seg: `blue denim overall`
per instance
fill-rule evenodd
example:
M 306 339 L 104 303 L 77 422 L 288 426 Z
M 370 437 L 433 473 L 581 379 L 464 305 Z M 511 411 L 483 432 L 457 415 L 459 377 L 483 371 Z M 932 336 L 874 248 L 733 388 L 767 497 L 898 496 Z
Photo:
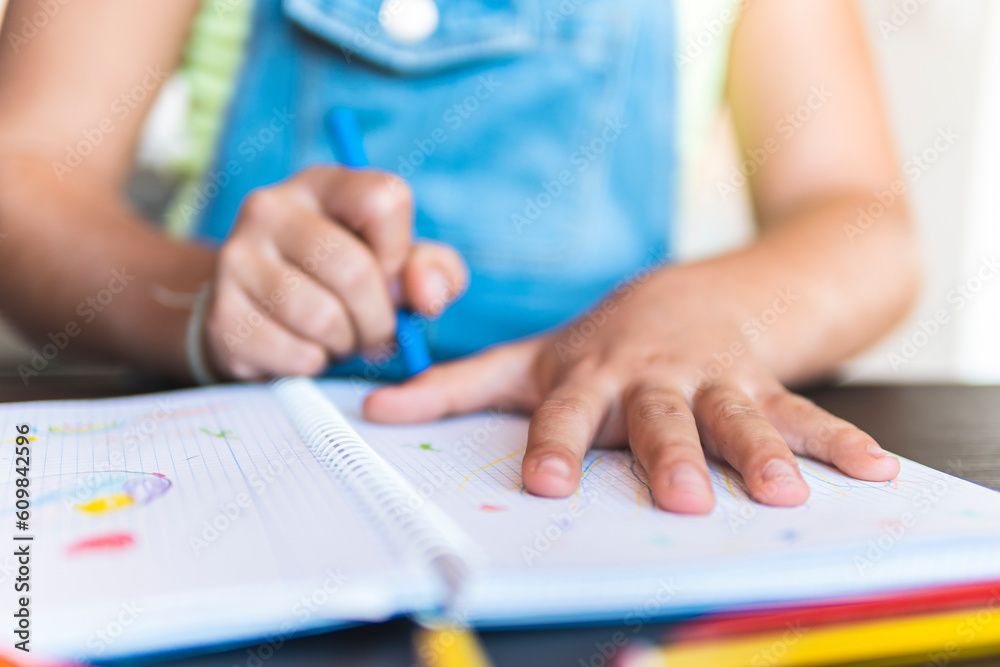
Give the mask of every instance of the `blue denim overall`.
M 427 324 L 426 335 L 435 360 L 471 354 L 489 345 L 550 329 L 582 313 L 618 283 L 665 260 L 677 184 L 675 32 L 673 4 L 667 0 L 436 0 L 441 20 L 434 34 L 416 45 L 399 44 L 378 25 L 379 0 L 257 0 L 253 31 L 214 171 L 227 171 L 232 180 L 208 205 L 198 226 L 201 238 L 224 240 L 243 198 L 251 189 L 271 184 L 309 165 L 338 161 L 323 119 L 332 107 L 355 109 L 371 165 L 402 174 L 412 186 L 416 203 L 415 236 L 450 243 L 466 258 L 471 274 L 470 290 L 438 319 Z

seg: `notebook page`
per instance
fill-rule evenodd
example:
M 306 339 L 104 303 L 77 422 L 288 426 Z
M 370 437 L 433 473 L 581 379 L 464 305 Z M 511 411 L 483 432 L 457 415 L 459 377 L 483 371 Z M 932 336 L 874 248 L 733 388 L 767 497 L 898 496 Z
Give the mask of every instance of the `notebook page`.
M 813 493 L 807 504 L 796 508 L 770 508 L 752 502 L 739 475 L 726 466 L 712 465 L 711 476 L 718 505 L 707 517 L 678 516 L 654 509 L 645 472 L 626 450 L 593 450 L 586 455 L 580 489 L 568 499 L 540 499 L 524 492 L 519 471 L 529 423 L 524 417 L 492 413 L 456 418 L 434 424 L 392 427 L 361 422 L 358 410 L 364 387 L 329 382 L 323 389 L 339 405 L 365 440 L 411 482 L 422 496 L 435 503 L 489 553 L 494 571 L 551 579 L 586 572 L 591 583 L 605 575 L 612 583 L 629 573 L 710 570 L 714 580 L 745 579 L 749 571 L 762 582 L 771 573 L 777 582 L 792 581 L 792 569 L 804 572 L 826 556 L 861 588 L 900 583 L 904 574 L 912 578 L 975 576 L 982 563 L 969 564 L 967 571 L 929 572 L 904 572 L 903 556 L 921 552 L 921 562 L 929 562 L 940 545 L 965 540 L 985 544 L 1000 569 L 1000 494 L 905 460 L 899 478 L 885 484 L 855 481 L 813 460 L 799 459 L 800 468 Z M 823 591 L 822 582 L 806 581 L 803 590 Z M 751 569 L 751 563 L 765 564 L 766 570 Z
M 254 636 L 283 629 L 286 633 L 328 623 L 330 619 L 382 618 L 396 611 L 398 581 L 418 579 L 404 570 L 316 461 L 281 412 L 267 386 L 244 386 L 184 391 L 121 399 L 0 405 L 0 522 L 4 535 L 15 531 L 15 424 L 31 424 L 31 517 L 26 535 L 33 535 L 31 593 L 35 621 L 34 648 L 43 652 L 78 652 L 97 657 Z M 107 631 L 123 613 L 130 621 L 120 637 L 110 638 Z

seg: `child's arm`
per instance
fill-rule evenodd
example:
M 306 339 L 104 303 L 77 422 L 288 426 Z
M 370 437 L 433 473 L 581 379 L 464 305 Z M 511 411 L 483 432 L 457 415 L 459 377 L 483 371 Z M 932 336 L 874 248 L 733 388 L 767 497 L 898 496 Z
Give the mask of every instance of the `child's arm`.
M 496 349 L 468 360 L 435 367 L 403 386 L 375 391 L 366 402 L 366 416 L 380 421 L 417 421 L 494 406 L 533 411 L 522 475 L 528 490 L 546 496 L 567 496 L 578 486 L 583 455 L 592 444 L 629 444 L 650 475 L 656 503 L 669 510 L 702 514 L 713 506 L 704 452 L 725 458 L 742 473 L 754 497 L 767 504 L 797 505 L 809 495 L 791 452 L 814 456 L 864 480 L 890 480 L 900 465 L 864 433 L 782 387 L 829 372 L 845 358 L 872 343 L 903 317 L 918 291 L 917 247 L 902 193 L 871 224 L 858 222 L 858 209 L 871 207 L 877 194 L 901 185 L 862 29 L 852 3 L 835 0 L 758 0 L 747 4 L 733 41 L 729 92 L 744 149 L 773 148 L 751 180 L 756 213 L 763 230 L 757 242 L 742 250 L 702 262 L 669 266 L 609 297 L 573 328 Z M 811 106 L 808 120 L 781 121 Z
M 154 285 L 181 292 L 193 292 L 212 270 L 214 256 L 201 248 L 168 241 L 127 208 L 121 196 L 141 124 L 160 85 L 175 65 L 197 1 L 141 3 L 104 0 L 64 4 L 43 28 L 24 33 L 22 29 L 39 7 L 34 1 L 12 1 L 0 50 L 0 230 L 5 234 L 0 246 L 0 310 L 42 350 L 45 345 L 57 345 L 59 361 L 86 353 L 176 373 L 185 369 L 182 343 L 186 312 L 169 308 L 149 297 Z M 43 372 L 52 354 L 38 355 L 30 370 Z
M 465 285 L 465 266 L 450 247 L 410 243 L 411 209 L 407 188 L 384 174 L 317 167 L 252 195 L 243 206 L 233 232 L 221 252 L 166 237 L 125 205 L 122 195 L 142 123 L 159 88 L 176 65 L 198 0 L 140 3 L 129 0 L 94 0 L 66 5 L 28 40 L 10 38 L 38 6 L 30 0 L 12 4 L 0 50 L 0 288 L 0 308 L 41 350 L 35 363 L 24 367 L 26 383 L 54 357 L 95 356 L 186 378 L 185 338 L 192 297 L 204 282 L 214 278 L 204 343 L 209 361 L 219 375 L 244 377 L 319 372 L 330 357 L 391 339 L 395 327 L 390 282 L 400 280 L 399 298 L 423 313 L 438 311 Z

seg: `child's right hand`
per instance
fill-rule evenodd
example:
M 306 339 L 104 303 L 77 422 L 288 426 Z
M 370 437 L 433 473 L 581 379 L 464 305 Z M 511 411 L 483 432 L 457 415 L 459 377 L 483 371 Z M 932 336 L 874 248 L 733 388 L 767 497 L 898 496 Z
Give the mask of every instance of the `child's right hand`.
M 410 189 L 400 178 L 381 171 L 313 166 L 278 184 L 252 192 L 243 202 L 233 232 L 220 251 L 202 342 L 214 372 L 230 378 L 257 379 L 272 375 L 316 375 L 332 360 L 358 351 L 371 353 L 394 340 L 397 305 L 404 304 L 423 315 L 436 316 L 465 289 L 468 279 L 466 265 L 455 249 L 441 244 L 412 242 L 413 207 Z

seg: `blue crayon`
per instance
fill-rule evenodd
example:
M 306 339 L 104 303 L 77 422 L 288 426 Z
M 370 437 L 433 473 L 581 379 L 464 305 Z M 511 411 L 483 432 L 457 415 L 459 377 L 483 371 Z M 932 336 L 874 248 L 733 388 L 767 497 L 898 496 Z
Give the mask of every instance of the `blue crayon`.
M 327 126 L 342 164 L 352 168 L 361 168 L 369 166 L 362 142 L 362 137 L 356 115 L 350 108 L 338 107 L 329 111 L 326 117 Z M 397 326 L 396 337 L 407 375 L 413 376 L 427 369 L 431 364 L 431 355 L 425 338 L 413 319 L 418 316 L 405 309 L 400 309 L 397 313 Z

